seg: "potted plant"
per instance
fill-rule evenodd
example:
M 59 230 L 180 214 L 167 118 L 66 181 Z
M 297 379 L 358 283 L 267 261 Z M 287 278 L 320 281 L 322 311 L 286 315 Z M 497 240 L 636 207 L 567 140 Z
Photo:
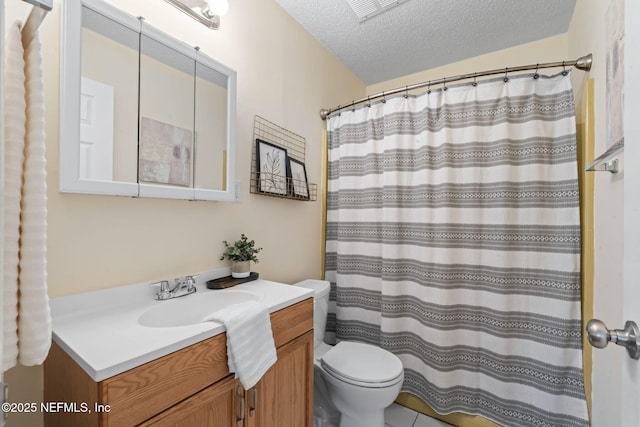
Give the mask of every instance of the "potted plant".
M 243 234 L 241 234 L 241 239 L 230 245 L 225 239 L 223 242 L 226 249 L 220 259 L 220 260 L 228 259 L 232 261 L 231 273 L 233 278 L 247 278 L 250 274 L 250 262 L 258 263 L 259 261 L 256 255 L 263 249 L 261 248 L 255 248 L 255 240 L 250 240 Z

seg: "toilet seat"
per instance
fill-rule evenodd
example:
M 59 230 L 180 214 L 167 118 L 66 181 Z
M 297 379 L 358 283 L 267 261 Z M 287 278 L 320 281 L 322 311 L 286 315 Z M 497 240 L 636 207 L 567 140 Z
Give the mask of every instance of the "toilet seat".
M 399 358 L 388 351 L 372 345 L 360 343 L 344 341 L 339 343 L 324 354 L 320 359 L 322 368 L 331 376 L 341 381 L 364 388 L 380 388 L 392 386 L 403 380 L 403 367 Z

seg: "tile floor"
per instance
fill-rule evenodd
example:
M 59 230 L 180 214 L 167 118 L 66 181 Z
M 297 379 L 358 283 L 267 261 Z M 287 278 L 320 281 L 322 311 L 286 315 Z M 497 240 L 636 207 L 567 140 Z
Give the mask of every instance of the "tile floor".
M 385 427 L 450 427 L 451 425 L 438 420 L 416 412 L 400 405 L 394 403 L 385 410 Z

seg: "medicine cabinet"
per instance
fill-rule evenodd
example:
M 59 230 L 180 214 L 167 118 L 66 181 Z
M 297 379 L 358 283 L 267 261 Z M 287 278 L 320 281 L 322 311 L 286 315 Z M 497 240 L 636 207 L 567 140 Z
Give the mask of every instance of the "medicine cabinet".
M 61 51 L 60 192 L 185 199 L 234 201 L 235 165 L 235 135 L 236 73 L 203 53 L 149 25 L 143 19 L 133 17 L 100 0 L 64 1 Z

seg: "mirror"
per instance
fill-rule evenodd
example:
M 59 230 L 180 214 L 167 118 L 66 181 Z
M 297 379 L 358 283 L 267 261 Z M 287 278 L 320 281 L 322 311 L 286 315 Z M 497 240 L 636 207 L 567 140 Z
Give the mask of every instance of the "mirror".
M 80 102 L 80 151 L 79 155 L 80 179 L 137 183 L 135 164 L 137 133 L 136 109 L 138 89 L 138 74 L 136 69 L 132 69 L 129 64 L 137 62 L 139 47 L 139 36 L 136 31 L 88 8 L 82 8 L 82 36 Z
M 143 22 L 140 46 L 140 95 L 139 99 L 140 121 L 139 160 L 140 195 L 158 197 L 160 193 L 173 198 L 193 198 L 193 171 L 195 102 L 195 49 L 168 38 L 164 39 L 162 34 L 154 30 Z
M 60 191 L 79 193 L 204 200 L 234 200 L 233 188 L 226 184 L 235 182 L 235 117 L 236 73 L 194 48 L 127 14 L 99 0 L 64 3 L 61 72 L 60 173 Z
M 224 160 L 227 154 L 227 144 L 224 137 L 232 128 L 227 125 L 229 118 L 229 112 L 226 106 L 227 91 L 229 90 L 226 75 L 220 72 L 218 67 L 205 56 L 198 53 L 195 73 L 196 77 L 195 86 L 195 113 L 196 150 L 197 156 L 194 157 L 194 183 L 196 199 L 200 193 L 206 194 L 208 190 L 224 190 L 227 186 L 226 174 L 218 174 L 215 170 L 226 170 L 227 164 Z M 210 165 L 206 159 L 220 159 L 217 164 Z M 220 132 L 223 128 L 226 132 Z

